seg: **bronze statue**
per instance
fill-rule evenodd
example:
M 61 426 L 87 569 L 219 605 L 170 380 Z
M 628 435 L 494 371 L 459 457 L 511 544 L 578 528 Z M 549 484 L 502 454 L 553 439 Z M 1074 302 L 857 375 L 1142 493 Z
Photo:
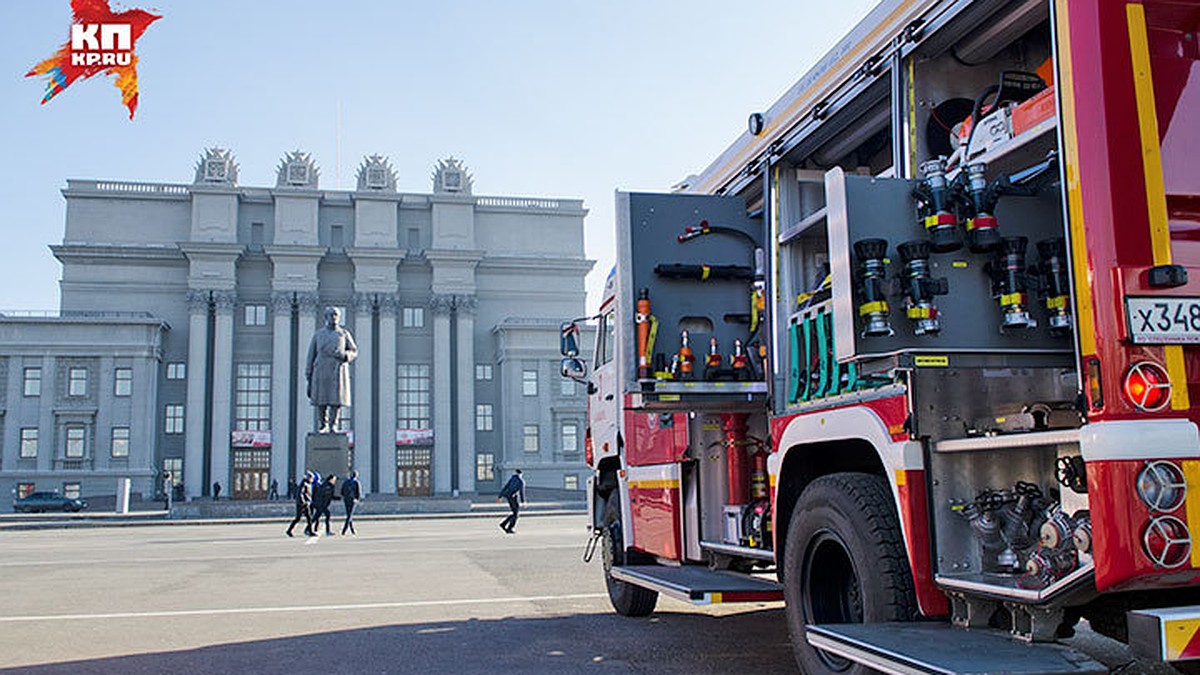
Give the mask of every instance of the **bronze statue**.
M 340 407 L 351 405 L 349 365 L 357 356 L 357 348 L 350 332 L 339 324 L 340 312 L 336 307 L 326 307 L 324 311 L 325 324 L 315 332 L 310 343 L 306 363 L 307 392 L 311 403 L 318 408 L 319 433 L 337 432 Z

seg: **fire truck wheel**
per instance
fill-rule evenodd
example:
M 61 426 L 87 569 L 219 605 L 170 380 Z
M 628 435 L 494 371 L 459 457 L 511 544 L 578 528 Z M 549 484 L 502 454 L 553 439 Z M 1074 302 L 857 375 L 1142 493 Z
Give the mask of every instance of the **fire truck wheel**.
M 604 517 L 604 534 L 601 545 L 606 585 L 611 604 L 619 615 L 634 617 L 646 616 L 653 612 L 658 598 L 658 593 L 614 578 L 611 574 L 612 567 L 639 562 L 634 560 L 627 560 L 621 527 L 621 516 L 618 493 L 614 492 L 610 496 L 605 506 Z
M 817 479 L 804 490 L 794 508 L 786 540 L 784 585 L 787 617 L 793 649 L 802 671 L 810 675 L 829 673 L 869 673 L 870 669 L 813 647 L 807 643 L 805 626 L 811 624 L 864 623 L 911 620 L 916 615 L 916 600 L 904 545 L 888 486 L 883 478 L 859 473 L 836 473 Z

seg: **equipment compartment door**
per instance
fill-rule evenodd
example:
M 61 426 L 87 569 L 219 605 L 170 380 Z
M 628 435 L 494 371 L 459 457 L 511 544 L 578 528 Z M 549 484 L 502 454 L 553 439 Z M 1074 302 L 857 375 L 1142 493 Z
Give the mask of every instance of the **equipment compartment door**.
M 681 516 L 680 463 L 628 468 L 628 477 L 631 523 L 633 534 L 633 547 L 641 551 L 671 560 L 681 560 Z

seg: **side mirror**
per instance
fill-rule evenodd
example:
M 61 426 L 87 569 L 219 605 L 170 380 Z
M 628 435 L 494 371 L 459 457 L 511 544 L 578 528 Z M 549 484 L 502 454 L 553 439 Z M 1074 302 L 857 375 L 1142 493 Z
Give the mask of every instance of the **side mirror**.
M 560 351 L 563 356 L 570 358 L 578 356 L 579 352 L 578 339 L 580 332 L 579 326 L 573 322 L 564 322 L 560 327 Z
M 560 374 L 565 378 L 581 382 L 585 381 L 587 374 L 587 368 L 585 363 L 579 359 L 573 356 L 562 359 Z

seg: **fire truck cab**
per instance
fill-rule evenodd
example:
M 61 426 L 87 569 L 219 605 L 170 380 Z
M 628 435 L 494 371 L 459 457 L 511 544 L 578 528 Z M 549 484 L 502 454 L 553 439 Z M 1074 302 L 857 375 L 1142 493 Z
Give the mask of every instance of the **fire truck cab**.
M 1176 662 L 1200 657 L 1200 552 L 1191 533 L 1200 522 L 1200 0 L 885 0 L 770 109 L 750 115 L 747 131 L 703 171 L 669 194 L 617 193 L 617 264 L 606 282 L 591 361 L 580 360 L 579 320 L 563 324 L 563 375 L 588 383 L 589 423 L 585 441 L 591 521 L 614 609 L 632 617 L 652 612 L 660 594 L 699 604 L 783 599 L 797 660 L 804 672 L 1106 672 L 1101 665 L 1055 642 L 1084 617 L 1096 631 L 1130 643 L 1139 654 Z

